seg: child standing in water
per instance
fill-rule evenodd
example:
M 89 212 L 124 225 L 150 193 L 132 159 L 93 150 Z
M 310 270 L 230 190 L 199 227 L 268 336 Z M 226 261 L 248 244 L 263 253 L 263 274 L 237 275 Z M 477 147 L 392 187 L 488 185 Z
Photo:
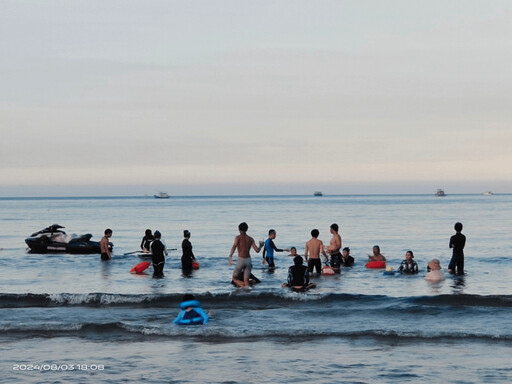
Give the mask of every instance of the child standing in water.
M 276 237 L 276 231 L 273 229 L 269 229 L 269 238 L 265 241 L 264 246 L 263 255 L 263 259 L 262 263 L 268 262 L 269 270 L 275 269 L 274 256 L 274 252 L 281 252 L 285 251 L 289 252 L 291 250 L 286 248 L 284 249 L 278 249 L 275 245 L 273 241 Z
M 463 227 L 462 223 L 458 222 L 454 226 L 455 232 L 457 233 L 450 238 L 449 247 L 453 249 L 453 253 L 448 268 L 448 272 L 452 274 L 463 275 L 464 273 L 464 249 L 466 240 L 466 236 L 461 233 Z

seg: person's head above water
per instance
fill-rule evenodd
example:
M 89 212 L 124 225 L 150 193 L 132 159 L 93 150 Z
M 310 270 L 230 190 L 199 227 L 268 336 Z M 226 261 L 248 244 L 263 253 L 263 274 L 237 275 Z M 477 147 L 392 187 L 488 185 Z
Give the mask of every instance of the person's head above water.
M 145 235 L 148 236 L 152 236 L 152 232 L 151 229 L 146 229 L 145 231 Z
M 311 236 L 315 238 L 317 238 L 319 235 L 319 230 L 317 229 L 313 229 L 311 232 Z
M 155 239 L 159 239 L 161 238 L 161 234 L 160 231 L 156 230 L 154 233 L 154 235 Z
M 268 233 L 270 235 L 268 236 L 274 235 L 276 234 L 276 230 L 274 229 L 270 229 Z
M 189 230 L 185 230 L 184 229 L 183 234 L 185 238 L 189 238 L 191 234 Z
M 373 248 L 373 253 L 376 254 L 380 254 L 380 247 L 378 245 L 374 245 Z
M 184 302 L 188 301 L 195 300 L 195 299 L 194 295 L 190 294 L 185 294 L 183 297 L 182 301 Z
M 330 229 L 334 230 L 332 231 L 338 232 L 339 230 L 339 228 L 338 224 L 334 223 L 332 225 L 331 223 Z
M 454 226 L 455 231 L 457 232 L 461 232 L 463 228 L 463 224 L 459 222 L 457 222 Z
M 295 256 L 293 260 L 295 265 L 298 266 L 298 265 L 302 265 L 303 263 L 303 258 L 300 256 Z
M 241 222 L 243 223 L 240 223 L 238 227 L 239 231 L 246 232 L 247 232 L 248 228 L 248 224 L 245 222 Z

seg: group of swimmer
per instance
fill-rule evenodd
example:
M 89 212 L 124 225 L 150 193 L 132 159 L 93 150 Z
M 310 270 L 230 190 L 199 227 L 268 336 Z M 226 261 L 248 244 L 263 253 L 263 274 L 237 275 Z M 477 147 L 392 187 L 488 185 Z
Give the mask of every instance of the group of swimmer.
M 335 222 L 329 227 L 332 237 L 328 246 L 324 246 L 323 242 L 318 238 L 319 230 L 314 228 L 311 232 L 311 239 L 306 243 L 304 257 L 298 255 L 295 247 L 280 249 L 275 246 L 276 230 L 270 228 L 268 239 L 257 244 L 253 238 L 247 234 L 249 228 L 247 223 L 243 222 L 238 225 L 239 234 L 235 239 L 228 257 L 229 266 L 233 264 L 232 258 L 236 249 L 238 257 L 232 276 L 232 283 L 238 287 L 247 287 L 260 281 L 251 273 L 252 265 L 250 252 L 251 248 L 258 253 L 263 249 L 262 264 L 268 264 L 269 271 L 275 269 L 274 252 L 289 252 L 295 264 L 289 267 L 287 282 L 282 285 L 296 291 L 302 291 L 316 286 L 308 280 L 310 276 L 314 271 L 318 274 L 331 274 L 340 273 L 342 266 L 349 267 L 354 263 L 354 259 L 350 254 L 350 249 L 346 247 L 342 249 L 342 241 L 339 231 L 339 227 Z M 161 233 L 157 229 L 154 233 L 148 228 L 140 244 L 141 251 L 151 255 L 153 270 L 153 277 L 158 278 L 164 277 L 163 270 L 168 252 L 165 242 L 161 238 Z M 454 227 L 456 234 L 450 238 L 449 247 L 453 249 L 453 254 L 448 267 L 448 273 L 464 275 L 464 248 L 466 240 L 465 236 L 461 233 L 463 226 L 459 221 Z M 181 265 L 183 273 L 186 277 L 191 275 L 196 258 L 193 253 L 190 240 L 191 232 L 185 229 L 183 233 Z M 413 252 L 409 249 L 400 265 L 398 271 L 403 274 L 418 274 L 418 268 Z M 439 260 L 435 258 L 428 263 L 426 280 L 441 280 L 443 277 Z M 108 260 L 112 257 L 108 245 L 112 233 L 112 229 L 105 229 L 105 235 L 100 242 L 101 260 Z M 381 268 L 385 266 L 386 259 L 381 253 L 379 245 L 374 245 L 372 255 L 368 255 L 368 262 L 382 262 Z M 324 256 L 325 266 L 322 267 L 321 255 Z M 305 258 L 308 266 L 303 266 Z
M 228 257 L 229 266 L 233 264 L 232 258 L 236 249 L 238 253 L 237 263 L 233 271 L 232 282 L 238 287 L 249 287 L 252 282 L 259 282 L 251 273 L 252 265 L 250 253 L 251 247 L 258 254 L 263 247 L 263 264 L 268 263 L 270 271 L 275 268 L 274 257 L 274 252 L 290 251 L 295 265 L 289 267 L 287 283 L 283 283 L 283 287 L 289 287 L 295 291 L 303 291 L 314 287 L 315 283 L 310 283 L 309 277 L 315 270 L 317 274 L 331 272 L 327 274 L 340 273 L 341 266 L 350 267 L 355 260 L 350 254 L 350 249 L 346 246 L 341 253 L 342 241 L 339 233 L 339 227 L 335 222 L 329 227 L 332 235 L 329 246 L 324 246 L 323 242 L 318 239 L 319 233 L 318 228 L 311 231 L 312 238 L 306 243 L 304 257 L 308 267 L 303 265 L 304 260 L 301 256 L 296 254 L 296 248 L 284 249 L 277 248 L 273 242 L 277 232 L 273 229 L 269 230 L 269 238 L 264 242 L 260 241 L 258 246 L 253 238 L 247 235 L 248 225 L 243 221 L 238 228 L 240 233 L 235 239 Z M 450 238 L 449 247 L 453 249 L 453 255 L 448 267 L 448 273 L 463 275 L 465 236 L 461 233 L 463 226 L 459 221 L 454 227 L 456 234 Z M 418 267 L 413 252 L 408 250 L 399 268 L 399 272 L 403 274 L 418 274 Z M 437 258 L 428 262 L 426 280 L 441 280 L 445 277 L 442 275 L 440 262 Z M 374 245 L 373 254 L 368 256 L 368 262 L 382 262 L 385 268 L 386 258 L 381 254 L 379 245 Z M 326 266 L 322 268 L 321 253 L 324 257 Z
M 141 252 L 150 255 L 151 257 L 153 269 L 153 277 L 158 278 L 164 277 L 163 271 L 165 263 L 165 257 L 168 256 L 168 249 L 163 239 L 159 230 L 157 230 L 153 233 L 150 229 L 146 229 L 145 233 L 140 244 Z M 192 250 L 192 245 L 190 241 L 191 234 L 189 230 L 184 230 L 183 233 L 184 238 L 182 242 L 182 255 L 181 259 L 182 267 L 182 271 L 185 276 L 190 276 L 192 272 L 194 263 L 196 259 Z M 104 237 L 101 239 L 100 244 L 101 260 L 109 260 L 113 257 L 111 251 L 109 248 L 109 240 L 112 235 L 113 231 L 109 228 L 104 231 Z

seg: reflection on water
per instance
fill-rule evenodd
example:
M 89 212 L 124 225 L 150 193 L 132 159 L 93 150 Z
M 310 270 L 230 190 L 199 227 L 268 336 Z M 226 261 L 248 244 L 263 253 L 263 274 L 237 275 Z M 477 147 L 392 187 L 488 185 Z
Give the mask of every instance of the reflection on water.
M 465 276 L 461 275 L 462 276 L 455 276 L 454 275 L 453 280 L 450 286 L 452 288 L 452 292 L 455 294 L 460 294 L 464 293 L 465 283 Z

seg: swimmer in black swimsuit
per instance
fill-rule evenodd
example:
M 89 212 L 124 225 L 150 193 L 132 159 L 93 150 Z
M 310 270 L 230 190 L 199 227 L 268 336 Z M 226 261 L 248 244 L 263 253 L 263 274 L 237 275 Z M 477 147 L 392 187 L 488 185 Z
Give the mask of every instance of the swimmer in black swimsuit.
M 287 283 L 282 284 L 283 287 L 290 287 L 294 291 L 298 292 L 302 292 L 307 290 L 316 286 L 314 283 L 310 283 L 309 276 L 309 268 L 303 265 L 303 258 L 300 256 L 296 256 L 294 259 L 294 265 L 290 267 L 289 266 Z
M 457 233 L 450 238 L 449 247 L 453 249 L 452 257 L 448 266 L 448 272 L 451 274 L 464 275 L 464 250 L 466 238 L 461 232 L 463 228 L 463 224 L 459 222 L 455 224 L 454 228 Z
M 196 260 L 192 250 L 192 245 L 189 239 L 191 234 L 189 230 L 184 230 L 184 239 L 182 242 L 182 251 L 183 251 L 181 259 L 182 267 L 182 271 L 183 275 L 187 277 L 191 276 L 193 268 L 193 261 Z
M 345 247 L 344 249 L 343 247 L 342 262 L 345 267 L 351 267 L 355 260 L 354 259 L 350 254 L 350 249 L 347 247 Z
M 152 233 L 151 229 L 146 229 L 144 237 L 143 237 L 141 242 L 140 247 L 143 252 L 149 252 L 150 250 L 150 246 L 151 242 L 155 239 Z

